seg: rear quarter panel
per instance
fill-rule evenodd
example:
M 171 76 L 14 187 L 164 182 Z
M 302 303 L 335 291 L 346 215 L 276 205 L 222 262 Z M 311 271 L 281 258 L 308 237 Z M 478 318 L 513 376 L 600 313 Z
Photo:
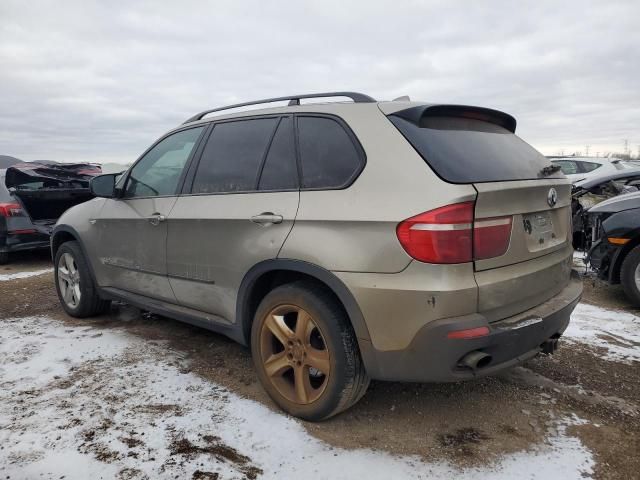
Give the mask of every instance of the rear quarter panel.
M 339 106 L 334 104 L 325 112 L 337 115 L 345 120 L 361 143 L 366 155 L 366 167 L 351 186 L 341 190 L 301 191 L 299 209 L 294 226 L 278 257 L 308 261 L 333 271 L 393 273 L 403 271 L 413 259 L 402 248 L 396 236 L 396 225 L 406 218 L 445 205 L 475 199 L 475 189 L 469 185 L 453 185 L 440 180 L 411 146 L 374 104 Z

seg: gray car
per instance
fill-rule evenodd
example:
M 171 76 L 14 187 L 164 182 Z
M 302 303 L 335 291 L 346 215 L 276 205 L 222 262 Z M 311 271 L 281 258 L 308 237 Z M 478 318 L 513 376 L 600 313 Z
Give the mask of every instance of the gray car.
M 350 407 L 364 395 L 370 379 L 421 382 L 465 380 L 497 372 L 542 353 L 553 353 L 583 289 L 580 280 L 571 272 L 570 183 L 546 158 L 514 134 L 517 121 L 510 115 L 486 108 L 404 101 L 378 102 L 363 93 L 341 92 L 271 99 L 202 112 L 161 137 L 120 177 L 102 174 L 90 183 L 97 198 L 66 211 L 55 227 L 51 243 L 55 264 L 56 286 L 63 307 L 71 316 L 84 317 L 100 313 L 115 299 L 219 332 L 251 348 L 257 374 L 272 399 L 288 413 L 310 420 L 322 420 Z M 289 105 L 231 113 L 231 108 L 287 100 Z M 338 96 L 350 98 L 351 102 L 301 103 L 300 99 Z

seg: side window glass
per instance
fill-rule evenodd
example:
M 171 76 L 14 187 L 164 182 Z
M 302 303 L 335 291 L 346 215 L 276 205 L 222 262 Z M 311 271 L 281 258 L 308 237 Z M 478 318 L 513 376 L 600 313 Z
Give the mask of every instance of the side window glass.
M 594 162 L 580 162 L 582 163 L 582 167 L 584 172 L 590 172 L 600 167 L 602 165 Z
M 180 177 L 188 159 L 204 127 L 198 127 L 175 133 L 166 138 L 153 147 L 133 168 L 128 177 L 124 194 L 125 198 L 171 195 L 176 195 Z
M 255 119 L 227 122 L 216 125 L 204 149 L 193 183 L 192 193 L 205 193 L 250 191 L 255 190 L 259 168 L 263 159 L 279 118 L 267 118 L 265 119 Z
M 560 161 L 555 161 L 552 163 L 558 165 L 561 167 L 561 171 L 565 174 L 574 174 L 578 172 L 578 166 L 576 162 L 568 160 L 558 160 Z
M 303 178 L 303 186 L 307 188 L 336 188 L 345 185 L 361 167 L 362 163 L 360 155 L 351 139 L 340 123 L 332 119 L 320 117 L 298 117 L 298 129 L 300 153 Z
M 284 117 L 281 120 L 270 146 L 262 171 L 259 183 L 259 190 L 279 190 L 296 189 L 298 186 L 298 176 L 296 163 L 292 117 Z

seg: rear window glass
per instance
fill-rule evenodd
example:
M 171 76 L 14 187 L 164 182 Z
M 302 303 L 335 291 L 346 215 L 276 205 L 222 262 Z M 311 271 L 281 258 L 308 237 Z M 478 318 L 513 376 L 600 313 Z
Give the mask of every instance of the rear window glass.
M 574 174 L 578 173 L 578 166 L 576 162 L 571 160 L 560 160 L 556 161 L 552 161 L 552 164 L 560 166 L 563 173 L 567 175 L 570 174 Z
M 596 169 L 601 167 L 603 165 L 593 162 L 581 162 L 582 166 L 584 172 L 590 172 Z
M 561 177 L 561 172 L 552 175 L 544 176 L 541 171 L 545 167 L 550 165 L 549 160 L 536 150 L 517 136 L 501 126 L 475 119 L 444 116 L 426 116 L 421 118 L 419 125 L 391 114 L 388 118 L 400 131 L 435 172 L 439 176 L 450 183 L 473 183 Z
M 303 186 L 307 188 L 326 189 L 344 187 L 361 170 L 363 163 L 362 159 L 354 143 L 340 123 L 332 119 L 321 117 L 298 117 L 298 135 L 303 178 Z

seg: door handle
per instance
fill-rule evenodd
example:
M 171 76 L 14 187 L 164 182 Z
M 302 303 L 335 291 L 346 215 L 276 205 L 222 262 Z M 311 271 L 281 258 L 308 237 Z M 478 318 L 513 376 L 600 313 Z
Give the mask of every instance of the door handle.
M 262 226 L 268 226 L 272 224 L 280 224 L 283 220 L 283 216 L 275 214 L 271 212 L 263 212 L 263 213 L 251 217 L 251 221 Z
M 166 216 L 161 214 L 154 214 L 148 217 L 147 218 L 147 219 L 151 225 L 156 226 L 157 226 L 162 222 L 166 221 Z

